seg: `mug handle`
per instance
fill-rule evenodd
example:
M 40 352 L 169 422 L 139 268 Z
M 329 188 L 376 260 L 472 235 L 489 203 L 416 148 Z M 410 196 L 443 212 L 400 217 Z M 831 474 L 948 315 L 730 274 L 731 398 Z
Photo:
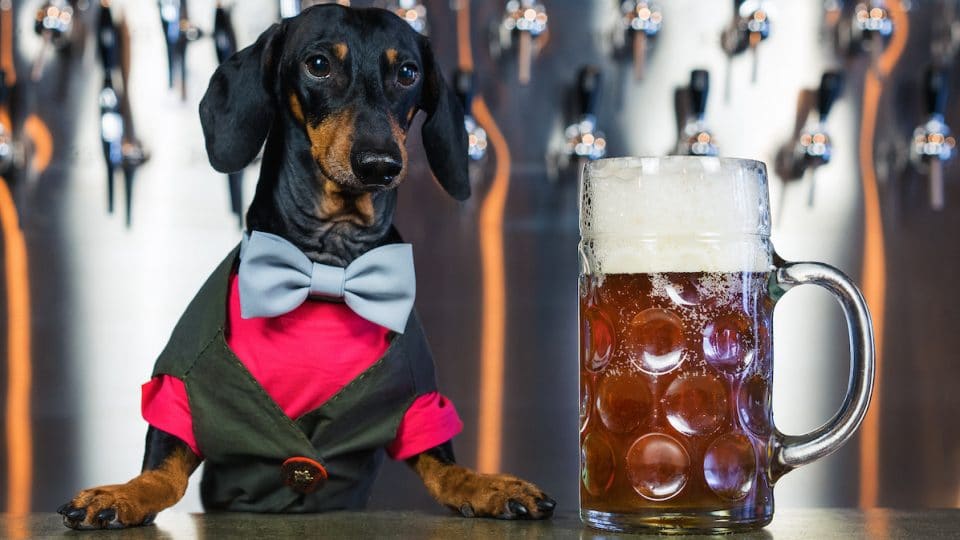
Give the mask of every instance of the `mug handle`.
M 875 351 L 872 321 L 863 296 L 854 283 L 841 271 L 826 264 L 815 262 L 786 262 L 776 257 L 775 266 L 768 283 L 769 294 L 774 301 L 778 300 L 789 290 L 797 285 L 813 284 L 825 288 L 835 296 L 841 305 L 847 322 L 850 345 L 850 376 L 846 396 L 838 412 L 825 424 L 813 431 L 803 435 L 787 435 L 774 428 L 772 475 L 775 480 L 791 470 L 833 453 L 852 436 L 866 415 L 873 388 L 875 369 Z

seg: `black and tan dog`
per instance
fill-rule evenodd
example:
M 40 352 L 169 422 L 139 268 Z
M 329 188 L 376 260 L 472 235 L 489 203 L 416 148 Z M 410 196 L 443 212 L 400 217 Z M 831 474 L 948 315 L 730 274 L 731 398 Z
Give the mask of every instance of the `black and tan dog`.
M 406 133 L 418 109 L 426 113 L 422 136 L 430 167 L 444 189 L 459 201 L 469 196 L 463 111 L 443 79 L 427 41 L 389 11 L 321 5 L 269 28 L 254 44 L 231 57 L 214 74 L 199 109 L 210 161 L 219 172 L 235 171 L 249 164 L 266 140 L 257 192 L 247 215 L 249 229 L 271 233 L 287 239 L 315 262 L 343 267 L 372 248 L 398 241 L 392 222 L 397 198 L 395 189 L 407 175 Z M 68 528 L 118 528 L 145 524 L 183 497 L 189 478 L 202 460 L 182 440 L 151 426 L 148 432 L 142 473 L 127 483 L 83 490 L 59 510 Z M 550 516 L 556 503 L 535 486 L 512 476 L 480 474 L 455 464 L 449 441 L 407 460 L 437 502 L 465 515 L 505 518 L 542 518 Z M 208 455 L 207 469 L 217 466 Z

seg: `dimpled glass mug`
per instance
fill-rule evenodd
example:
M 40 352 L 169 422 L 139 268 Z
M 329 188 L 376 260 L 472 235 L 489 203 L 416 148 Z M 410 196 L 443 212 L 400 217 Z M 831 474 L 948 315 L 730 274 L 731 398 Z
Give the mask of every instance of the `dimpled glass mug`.
M 758 161 L 698 157 L 604 159 L 586 165 L 580 191 L 580 512 L 583 523 L 596 528 L 621 531 L 722 532 L 759 528 L 769 523 L 773 515 L 773 485 L 785 472 L 833 452 L 853 434 L 866 413 L 873 384 L 874 348 L 871 322 L 863 297 L 852 282 L 838 270 L 820 263 L 787 263 L 777 257 L 771 245 L 766 166 Z M 775 303 L 789 288 L 808 283 L 827 288 L 841 303 L 849 329 L 852 374 L 841 410 L 823 427 L 803 436 L 784 435 L 775 428 L 771 412 L 772 360 L 772 316 Z

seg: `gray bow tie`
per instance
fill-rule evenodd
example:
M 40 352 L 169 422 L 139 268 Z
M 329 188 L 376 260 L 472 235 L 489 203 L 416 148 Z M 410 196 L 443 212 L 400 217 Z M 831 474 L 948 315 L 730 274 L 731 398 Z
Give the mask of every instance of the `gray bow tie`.
M 402 334 L 414 302 L 416 285 L 411 244 L 390 244 L 371 250 L 357 258 L 345 268 L 315 263 L 290 242 L 276 235 L 255 231 L 249 235 L 245 235 L 241 247 L 241 260 L 238 272 L 241 313 L 242 318 L 274 317 L 291 311 L 303 303 L 310 295 L 341 299 L 356 313 L 366 319 Z

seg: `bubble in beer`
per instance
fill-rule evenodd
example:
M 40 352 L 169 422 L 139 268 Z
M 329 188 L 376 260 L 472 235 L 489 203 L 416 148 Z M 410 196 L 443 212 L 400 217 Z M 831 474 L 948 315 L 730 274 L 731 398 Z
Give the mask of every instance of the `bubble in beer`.
M 655 375 L 665 373 L 675 368 L 680 364 L 685 343 L 682 322 L 678 316 L 668 310 L 657 308 L 650 308 L 641 312 L 631 321 L 623 345 L 632 364 L 640 370 Z
M 772 428 L 769 384 L 765 378 L 757 373 L 749 377 L 742 382 L 738 392 L 738 410 L 743 425 L 753 433 L 762 436 L 770 435 Z
M 742 434 L 736 433 L 729 433 L 720 437 L 712 443 L 706 452 L 704 459 L 704 474 L 707 484 L 714 493 L 728 500 L 739 500 L 746 496 L 752 488 L 756 476 L 757 462 L 755 451 L 748 438 Z
M 702 375 L 682 376 L 674 380 L 667 389 L 663 399 L 663 406 L 669 422 L 673 428 L 686 435 L 702 435 L 711 433 L 719 426 L 726 416 L 727 406 L 727 393 L 724 383 L 715 375 Z
M 690 459 L 684 448 L 673 438 L 664 434 L 652 433 L 643 436 L 636 440 L 627 452 L 626 463 L 628 476 L 635 491 L 643 497 L 655 501 L 666 500 L 678 494 L 685 487 L 689 475 Z
M 600 433 L 590 433 L 585 437 L 581 446 L 581 478 L 584 488 L 592 495 L 596 496 L 601 495 L 608 490 L 613 481 L 614 475 L 615 461 L 613 451 L 610 445 Z
M 582 432 L 586 427 L 589 420 L 592 408 L 593 393 L 591 389 L 591 385 L 589 380 L 581 377 L 580 386 L 580 431 Z
M 629 433 L 638 427 L 650 414 L 653 408 L 653 399 L 647 380 L 640 375 L 631 373 L 608 375 L 602 380 L 597 391 L 596 409 L 602 422 L 611 432 L 620 433 Z
M 601 372 L 609 363 L 615 346 L 615 332 L 609 318 L 600 308 L 594 306 L 586 309 L 583 317 L 585 348 L 584 366 L 591 372 Z
M 706 359 L 716 368 L 727 373 L 737 373 L 749 364 L 753 357 L 751 321 L 739 311 L 718 316 L 707 324 L 703 331 L 703 348 Z

